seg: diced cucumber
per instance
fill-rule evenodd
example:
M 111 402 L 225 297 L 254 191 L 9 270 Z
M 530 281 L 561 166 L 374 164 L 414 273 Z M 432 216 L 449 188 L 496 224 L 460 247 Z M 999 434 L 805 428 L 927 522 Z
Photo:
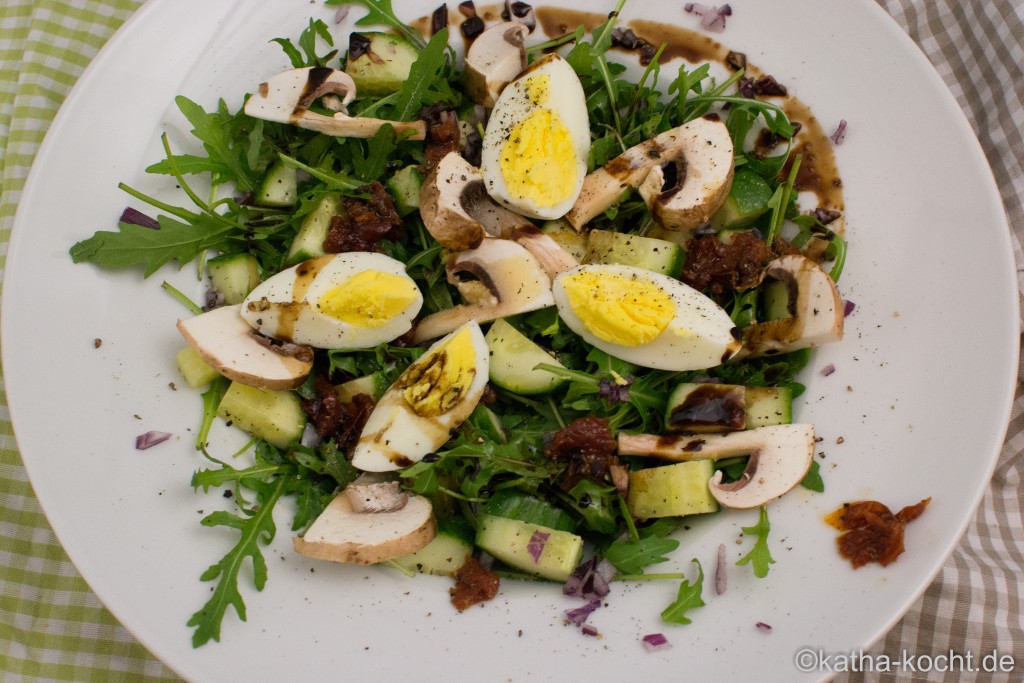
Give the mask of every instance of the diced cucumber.
M 791 318 L 793 314 L 790 306 L 791 300 L 791 294 L 789 286 L 781 280 L 771 279 L 765 281 L 761 287 L 762 305 L 766 321 L 779 320 Z
M 293 241 L 286 258 L 286 264 L 293 264 L 325 255 L 323 244 L 328 234 L 333 217 L 341 212 L 341 203 L 339 195 L 331 193 L 325 195 L 319 202 L 316 208 L 305 217 Z
M 289 207 L 295 204 L 297 197 L 297 173 L 296 169 L 285 165 L 282 160 L 278 160 L 269 167 L 255 199 L 258 205 L 270 207 Z
M 276 447 L 284 449 L 301 437 L 307 420 L 297 395 L 290 391 L 276 391 L 262 390 L 233 381 L 221 400 L 217 413 L 224 420 L 255 436 L 262 438 Z
M 182 376 L 188 385 L 192 388 L 198 389 L 206 386 L 221 374 L 209 365 L 189 346 L 185 346 L 176 353 L 176 364 Z
M 222 255 L 211 259 L 206 263 L 212 286 L 223 295 L 225 305 L 233 305 L 241 303 L 245 298 L 260 282 L 260 270 L 257 258 L 251 254 L 244 253 Z
M 582 262 L 601 264 L 620 264 L 638 267 L 667 275 L 671 277 L 678 277 L 684 265 L 685 253 L 680 245 L 664 240 L 602 230 L 591 230 L 587 243 L 587 250 Z
M 714 461 L 709 458 L 638 470 L 630 473 L 630 478 L 627 505 L 632 516 L 639 519 L 681 516 L 714 512 L 718 511 L 718 504 L 710 492 L 708 483 L 714 471 Z
M 349 57 L 346 61 L 345 70 L 353 79 L 360 95 L 386 95 L 401 90 L 405 81 L 408 80 L 410 68 L 419 56 L 418 50 L 406 39 L 398 35 L 376 32 L 353 32 L 350 36 Z
M 549 220 L 541 227 L 541 231 L 550 237 L 580 262 L 584 259 L 587 249 L 587 235 L 576 231 L 566 219 Z
M 767 211 L 773 192 L 767 181 L 754 171 L 742 169 L 735 172 L 731 189 L 723 205 L 711 218 L 711 223 L 714 228 L 718 229 L 747 227 Z
M 670 395 L 667 404 L 665 417 L 666 429 L 673 432 L 694 432 L 701 433 L 733 431 L 743 429 L 746 421 L 746 409 L 745 386 L 711 383 L 681 383 Z
M 466 525 L 456 524 L 454 520 L 441 518 L 437 520 L 437 533 L 433 540 L 425 547 L 415 552 L 395 559 L 394 563 L 406 570 L 435 575 L 452 576 L 459 570 L 471 554 L 473 549 L 472 534 Z
M 779 424 L 790 424 L 792 420 L 792 390 L 788 387 L 746 387 L 746 429 Z
M 542 348 L 503 319 L 496 319 L 485 336 L 490 355 L 489 372 L 490 381 L 500 387 L 519 394 L 530 395 L 548 392 L 564 383 L 564 379 L 543 370 L 535 369 L 536 364 L 544 363 L 564 367 L 559 361 L 551 356 Z
M 387 380 L 382 372 L 377 372 L 366 376 L 347 381 L 335 387 L 336 392 L 339 398 L 343 402 L 351 402 L 354 396 L 358 394 L 365 394 L 371 397 L 376 402 L 388 388 Z
M 419 197 L 424 178 L 422 173 L 417 166 L 411 165 L 403 168 L 397 172 L 388 180 L 386 185 L 387 189 L 394 199 L 396 209 L 400 216 L 404 217 L 418 210 L 420 205 Z
M 527 573 L 559 582 L 565 582 L 581 560 L 583 549 L 583 538 L 575 534 L 528 522 L 483 514 L 480 519 L 476 539 L 476 545 L 507 565 Z
M 549 503 L 545 500 L 510 489 L 501 489 L 493 494 L 485 506 L 483 512 L 491 516 L 513 519 L 563 531 L 575 531 L 576 521 L 568 512 Z

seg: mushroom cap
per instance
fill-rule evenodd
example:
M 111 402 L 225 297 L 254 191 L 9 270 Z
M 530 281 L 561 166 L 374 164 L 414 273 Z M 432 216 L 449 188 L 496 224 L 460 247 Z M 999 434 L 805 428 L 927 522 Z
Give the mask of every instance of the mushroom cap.
M 677 146 L 664 164 L 653 166 L 639 189 L 652 215 L 665 229 L 675 231 L 689 231 L 708 220 L 723 204 L 731 188 L 734 169 L 733 142 L 726 126 L 717 115 L 709 115 L 689 122 L 678 128 Z
M 301 538 L 293 539 L 294 548 L 300 554 L 317 559 L 360 564 L 373 564 L 397 558 L 425 547 L 436 536 L 436 524 L 431 503 L 423 496 L 411 495 L 403 507 L 394 511 L 361 513 L 354 511 L 347 495 L 343 493 L 336 496 Z
M 426 177 L 420 191 L 420 213 L 426 228 L 441 245 L 453 251 L 460 251 L 476 248 L 487 235 L 483 225 L 469 214 L 465 206 L 477 192 L 472 188 L 479 183 L 479 192 L 485 194 L 482 178 L 477 170 L 457 152 L 453 151 L 444 156 Z
M 414 331 L 414 342 L 418 343 L 444 335 L 470 320 L 482 322 L 554 305 L 550 279 L 537 259 L 523 246 L 510 240 L 487 237 L 476 249 L 450 254 L 446 268 L 449 280 L 458 287 L 467 303 L 429 315 L 420 320 Z
M 241 315 L 241 304 L 220 307 L 186 320 L 178 320 L 177 328 L 191 348 L 208 364 L 224 376 L 245 385 L 267 390 L 285 390 L 297 387 L 305 380 L 312 368 L 312 360 L 304 360 L 279 353 L 256 340 L 254 330 Z
M 521 22 L 504 22 L 487 29 L 474 40 L 467 51 L 465 59 L 465 84 L 467 92 L 473 101 L 486 107 L 493 107 L 498 97 L 505 86 L 527 67 L 527 59 L 524 43 L 530 29 Z
M 765 273 L 765 278 L 773 278 L 783 281 L 795 295 L 792 299 L 793 317 L 751 325 L 744 329 L 743 347 L 734 359 L 762 356 L 789 352 L 841 340 L 844 332 L 844 306 L 836 284 L 822 266 L 811 259 L 798 254 L 791 254 L 776 259 L 768 264 Z
M 680 435 L 675 437 L 646 434 L 632 435 L 619 433 L 618 442 L 618 455 L 646 456 L 678 462 L 700 459 L 719 459 L 744 455 L 750 456 L 746 470 L 739 481 L 727 484 L 721 484 L 722 472 L 717 472 L 709 482 L 710 491 L 719 503 L 727 507 L 743 509 L 761 506 L 783 495 L 801 482 L 810 467 L 814 452 L 815 438 L 813 424 L 783 424 L 721 434 Z
M 344 110 L 356 95 L 356 86 L 350 75 L 343 71 L 322 67 L 305 67 L 284 71 L 261 83 L 256 93 L 250 96 L 244 106 L 245 113 L 255 118 L 289 124 L 337 137 L 371 138 L 383 125 L 390 124 L 398 135 L 407 134 L 409 139 L 424 140 L 426 129 L 423 121 L 403 122 L 348 116 Z M 341 97 L 341 110 L 332 116 L 327 116 L 307 110 L 314 102 L 325 95 L 336 95 Z
M 591 173 L 586 177 L 580 195 L 565 219 L 577 230 L 581 230 L 584 225 L 616 203 L 627 189 L 640 187 L 654 169 L 667 162 L 686 156 L 688 147 L 694 146 L 702 134 L 711 134 L 718 145 L 722 129 L 729 142 L 729 168 L 732 168 L 732 147 L 728 132 L 720 121 L 714 123 L 705 117 L 687 123 L 659 134 L 630 148 Z M 726 186 L 722 201 L 727 194 L 730 186 Z

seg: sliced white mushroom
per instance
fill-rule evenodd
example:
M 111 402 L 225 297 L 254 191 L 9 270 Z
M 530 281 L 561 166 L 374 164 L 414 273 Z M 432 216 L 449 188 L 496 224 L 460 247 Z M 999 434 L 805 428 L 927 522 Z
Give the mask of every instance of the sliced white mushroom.
M 345 488 L 341 494 L 348 497 L 351 506 L 356 513 L 366 513 L 392 512 L 400 509 L 408 503 L 408 495 L 405 491 L 401 490 L 399 481 L 385 473 L 368 472 L 363 474 Z
M 267 390 L 283 390 L 295 388 L 305 380 L 312 368 L 312 352 L 308 348 L 292 346 L 309 353 L 286 354 L 287 349 L 282 349 L 268 341 L 264 343 L 240 314 L 241 305 L 220 307 L 186 320 L 178 320 L 177 327 L 189 346 L 208 364 L 224 376 L 245 385 Z
M 815 435 L 811 424 L 785 424 L 720 434 L 661 436 L 645 434 L 634 435 L 620 434 L 618 438 L 618 455 L 645 456 L 674 461 L 686 461 L 700 459 L 719 459 L 744 455 L 749 455 L 747 466 L 741 478 L 735 482 L 722 484 L 722 471 L 716 472 L 709 482 L 709 489 L 717 501 L 726 507 L 744 509 L 761 506 L 785 494 L 803 480 L 809 469 L 814 455 Z
M 256 93 L 252 94 L 246 102 L 244 109 L 245 113 L 255 118 L 289 124 L 337 137 L 369 138 L 374 136 L 384 124 L 390 124 L 399 136 L 408 135 L 408 139 L 421 140 L 425 138 L 426 129 L 424 121 L 402 122 L 363 117 L 350 117 L 344 109 L 356 97 L 356 86 L 351 77 L 343 71 L 322 67 L 306 67 L 285 71 L 260 84 Z M 332 96 L 331 108 L 339 108 L 332 117 L 309 111 L 309 107 L 318 99 L 325 96 Z M 334 96 L 340 97 L 340 103 Z
M 446 248 L 456 251 L 476 248 L 488 236 L 512 240 L 521 244 L 535 256 L 550 277 L 578 265 L 577 259 L 549 236 L 541 232 L 532 222 L 496 203 L 486 192 L 482 176 L 479 171 L 457 152 L 449 152 L 437 165 L 425 180 L 420 192 L 420 212 L 427 230 Z
M 451 254 L 446 265 L 448 281 L 458 288 L 465 303 L 424 317 L 414 329 L 414 342 L 418 343 L 445 335 L 471 320 L 482 322 L 554 305 L 550 279 L 537 259 L 524 247 L 510 240 L 487 238 L 475 249 Z
M 724 124 L 716 118 L 705 117 L 697 119 L 662 133 L 627 150 L 587 176 L 578 199 L 565 218 L 577 230 L 581 230 L 584 225 L 619 201 L 627 189 L 640 187 L 654 168 L 680 158 L 688 158 L 688 163 L 703 164 L 701 145 L 712 139 L 719 148 L 723 145 L 722 134 L 729 140 L 729 183 L 732 176 L 732 152 L 731 139 Z M 729 191 L 726 185 L 722 200 Z M 716 161 L 721 155 L 716 151 Z
M 679 139 L 681 145 L 674 156 L 665 163 L 653 167 L 639 189 L 653 217 L 664 229 L 680 232 L 689 232 L 709 219 L 723 204 L 731 188 L 734 169 L 733 144 L 727 126 L 716 116 L 708 116 L 690 122 L 681 128 L 685 129 Z
M 780 257 L 767 265 L 765 279 L 773 279 L 783 282 L 789 291 L 789 306 L 791 317 L 754 324 L 744 328 L 743 347 L 734 359 L 770 355 L 815 347 L 842 339 L 844 330 L 844 307 L 838 288 L 827 272 L 816 262 L 802 255 L 793 254 Z
M 529 31 L 527 26 L 519 22 L 505 22 L 487 29 L 476 38 L 467 50 L 465 60 L 465 83 L 467 92 L 473 101 L 486 107 L 493 107 L 498 96 L 507 84 L 527 67 L 527 57 L 524 43 Z
M 302 537 L 292 539 L 296 552 L 311 558 L 358 564 L 373 564 L 397 558 L 425 547 L 436 536 L 436 525 L 431 502 L 422 496 L 412 495 L 401 509 L 387 512 L 355 512 L 347 495 L 339 494 L 325 509 Z

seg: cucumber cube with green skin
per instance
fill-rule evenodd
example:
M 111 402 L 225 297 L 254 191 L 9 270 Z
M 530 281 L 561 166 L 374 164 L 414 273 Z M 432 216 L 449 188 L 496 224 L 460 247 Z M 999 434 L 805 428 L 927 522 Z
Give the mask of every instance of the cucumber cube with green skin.
M 788 285 L 781 280 L 769 279 L 764 282 L 761 287 L 762 304 L 766 321 L 780 320 L 792 318 L 793 314 L 791 306 L 792 294 Z
M 666 406 L 665 423 L 668 431 L 695 433 L 734 431 L 744 428 L 746 416 L 746 390 L 744 386 L 713 383 L 681 383 L 670 395 Z
M 768 210 L 768 204 L 773 194 L 771 186 L 755 171 L 740 169 L 735 172 L 729 194 L 722 206 L 711 218 L 711 224 L 717 230 L 747 227 Z
M 587 251 L 587 235 L 576 231 L 566 219 L 556 219 L 544 223 L 541 230 L 579 261 L 583 260 Z
M 545 350 L 503 319 L 496 319 L 485 336 L 490 355 L 489 372 L 490 381 L 500 387 L 519 394 L 529 395 L 546 393 L 563 384 L 564 379 L 543 370 L 535 369 L 538 364 L 544 363 L 564 367 L 559 361 L 548 354 Z
M 339 195 L 331 193 L 322 197 L 316 208 L 305 217 L 292 243 L 285 261 L 285 265 L 293 265 L 297 263 L 324 255 L 324 242 L 327 237 L 333 217 L 341 213 L 341 201 Z
M 351 402 L 356 395 L 361 394 L 367 395 L 375 401 L 379 400 L 388 387 L 386 379 L 383 372 L 377 372 L 372 374 L 345 382 L 336 386 L 335 390 L 339 398 L 343 402 Z
M 580 561 L 583 553 L 583 538 L 573 533 L 558 530 L 527 522 L 488 515 L 481 515 L 476 538 L 476 545 L 507 565 L 533 575 L 559 582 L 565 582 Z
M 224 304 L 230 305 L 240 304 L 245 298 L 260 282 L 260 270 L 257 258 L 251 254 L 245 253 L 220 255 L 207 261 L 207 270 L 209 274 L 212 287 L 219 292 L 223 297 Z
M 590 231 L 587 243 L 587 250 L 583 260 L 585 263 L 600 264 L 618 264 L 639 267 L 671 277 L 678 277 L 682 270 L 685 259 L 685 252 L 679 244 L 665 240 L 596 229 Z
M 221 374 L 208 364 L 189 346 L 185 346 L 176 353 L 176 364 L 183 378 L 190 387 L 196 389 L 204 388 Z
M 639 519 L 670 517 L 716 512 L 719 508 L 707 485 L 714 472 L 714 460 L 703 459 L 638 470 L 630 473 L 627 506 L 632 516 Z
M 276 447 L 284 449 L 301 437 L 308 419 L 301 407 L 298 395 L 291 391 L 278 391 L 262 390 L 233 381 L 221 400 L 217 413 L 219 417 L 246 432 L 263 439 Z
M 386 186 L 388 191 L 394 199 L 396 209 L 400 216 L 404 217 L 417 211 L 420 206 L 420 191 L 425 177 L 416 165 L 410 165 L 396 172 L 387 182 Z
M 353 78 L 360 96 L 372 95 L 376 96 L 387 95 L 401 90 L 405 82 L 409 77 L 410 68 L 419 56 L 419 51 L 406 38 L 397 35 L 378 32 L 353 32 L 350 36 L 349 56 L 343 69 Z
M 258 205 L 270 207 L 290 207 L 295 204 L 297 197 L 297 173 L 296 169 L 285 165 L 283 161 L 278 160 L 269 167 L 259 190 L 256 194 L 255 200 Z
M 792 390 L 787 387 L 746 387 L 746 418 L 745 429 L 751 429 L 765 426 L 792 423 Z
M 397 558 L 393 562 L 403 569 L 432 575 L 453 576 L 462 566 L 472 553 L 473 545 L 464 530 L 444 519 L 437 519 L 437 535 L 427 546 L 410 554 Z

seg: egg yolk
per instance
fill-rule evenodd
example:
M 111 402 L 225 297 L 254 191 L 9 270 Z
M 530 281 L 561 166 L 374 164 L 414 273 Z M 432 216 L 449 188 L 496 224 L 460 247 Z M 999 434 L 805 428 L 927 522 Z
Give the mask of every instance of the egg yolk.
M 548 100 L 550 93 L 550 78 L 546 75 L 537 75 L 526 78 L 525 85 L 526 95 L 529 100 L 535 104 L 543 104 Z
M 405 371 L 396 383 L 403 392 L 403 397 L 415 413 L 422 417 L 434 417 L 449 412 L 460 402 L 468 391 L 476 373 L 476 354 L 470 329 L 463 329 L 442 346 L 419 359 Z
M 372 270 L 364 270 L 326 292 L 320 298 L 317 305 L 323 313 L 341 321 L 358 327 L 374 328 L 383 326 L 413 303 L 418 295 L 417 286 L 410 280 L 395 274 Z
M 561 116 L 553 110 L 542 107 L 534 110 L 513 127 L 502 147 L 500 157 L 500 167 L 502 176 L 510 194 L 517 199 L 531 200 L 537 207 L 548 207 L 556 205 L 571 198 L 576 187 L 577 159 L 571 136 Z
M 624 346 L 637 346 L 651 341 L 665 329 L 675 316 L 676 308 L 674 301 L 666 292 L 651 282 L 615 274 L 592 272 L 582 272 L 564 277 L 563 285 L 570 306 L 587 330 L 603 341 Z

